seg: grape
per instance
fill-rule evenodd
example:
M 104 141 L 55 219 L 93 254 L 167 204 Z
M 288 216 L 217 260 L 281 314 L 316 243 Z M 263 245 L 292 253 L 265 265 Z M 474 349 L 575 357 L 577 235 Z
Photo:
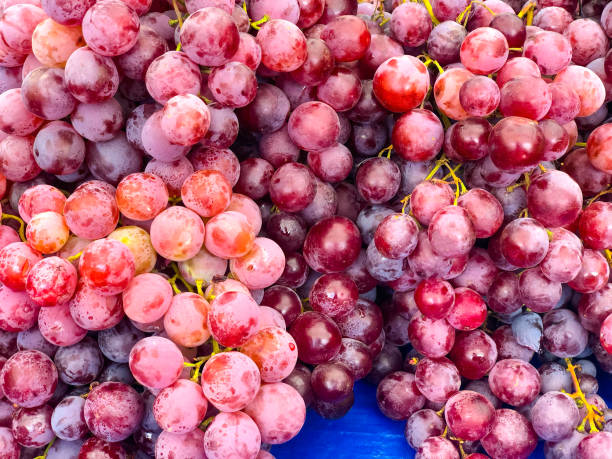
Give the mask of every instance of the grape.
M 310 303 L 314 310 L 333 318 L 342 316 L 349 312 L 356 306 L 358 298 L 358 290 L 354 281 L 344 274 L 326 274 L 317 279 L 313 285 L 309 295 Z
M 612 245 L 611 236 L 607 228 L 607 223 L 610 219 L 611 209 L 610 203 L 598 201 L 591 204 L 582 212 L 579 222 L 579 231 L 582 239 L 590 248 L 597 249 L 604 249 Z
M 261 304 L 268 306 L 281 313 L 287 326 L 290 326 L 301 313 L 301 302 L 299 297 L 294 290 L 285 286 L 275 285 L 265 290 L 265 292 Z
M 416 47 L 422 45 L 426 41 L 432 30 L 432 23 L 426 8 L 422 5 L 401 4 L 392 12 L 390 23 L 390 27 L 394 37 L 403 45 L 407 47 Z
M 532 268 L 524 271 L 519 279 L 519 291 L 521 302 L 528 305 L 533 311 L 542 313 L 551 310 L 558 303 L 561 298 L 562 285 L 558 282 L 554 282 L 545 277 L 539 269 Z
M 285 331 L 277 327 L 269 327 L 259 331 L 254 335 L 245 343 L 241 346 L 241 351 L 251 358 L 256 364 L 260 371 L 262 380 L 267 383 L 280 381 L 289 375 L 293 369 L 297 360 L 297 347 L 292 336 Z
M 194 212 L 186 208 L 174 206 L 163 211 L 155 217 L 151 226 L 151 241 L 156 251 L 164 257 L 176 261 L 182 261 L 190 259 L 198 253 L 201 248 L 204 241 L 205 229 L 204 225 L 200 217 Z
M 427 317 L 419 315 L 415 315 L 410 321 L 408 332 L 413 347 L 422 354 L 431 358 L 438 358 L 447 354 L 452 348 L 455 338 L 455 332 L 445 319 L 431 319 Z
M 73 2 L 69 0 L 46 0 L 41 1 L 42 7 L 47 15 L 57 22 L 64 25 L 73 26 L 80 24 L 88 8 L 92 6 L 94 2 L 92 1 L 78 2 Z
M 26 290 L 28 294 L 33 301 L 42 306 L 52 306 L 65 303 L 70 300 L 74 293 L 77 285 L 77 272 L 74 266 L 70 262 L 58 257 L 50 257 L 39 261 L 33 266 L 28 275 L 26 285 Z M 37 216 L 31 221 L 35 222 Z
M 582 262 L 582 266 L 577 276 L 567 284 L 579 293 L 591 293 L 601 289 L 607 282 L 610 272 L 609 265 L 605 262 L 605 257 L 598 252 L 590 249 L 585 249 L 583 255 Z
M 513 359 L 505 359 L 498 362 L 491 370 L 489 377 L 489 384 L 494 394 L 504 402 L 514 406 L 522 406 L 531 403 L 540 392 L 540 376 L 536 369 L 528 363 L 521 360 Z
M 210 254 L 204 247 L 194 257 L 184 262 L 180 262 L 178 265 L 180 271 L 186 281 L 193 285 L 199 280 L 203 281 L 204 285 L 208 284 L 217 276 L 223 276 L 227 269 L 227 261 Z
M 35 178 L 41 171 L 34 158 L 33 151 L 34 138 L 30 136 L 26 137 L 22 137 L 9 135 L 0 142 L 0 172 L 4 175 L 6 179 L 17 182 L 24 182 Z
M 415 382 L 415 376 L 407 372 L 396 371 L 386 376 L 379 384 L 377 388 L 376 397 L 379 408 L 384 415 L 392 419 L 399 420 L 407 419 L 415 412 L 419 410 L 424 406 L 425 398 L 420 393 Z
M 167 206 L 168 198 L 167 188 L 162 179 L 155 175 L 143 173 L 133 173 L 122 179 L 118 186 L 116 191 L 117 205 L 122 214 L 133 220 L 142 221 L 150 220 L 156 216 Z
M 84 417 L 88 427 L 97 437 L 105 441 L 114 442 L 123 440 L 133 433 L 142 421 L 144 413 L 144 404 L 139 394 L 132 387 L 116 382 L 105 382 L 93 388 L 90 392 L 84 406 Z
M 64 215 L 68 226 L 73 233 L 85 239 L 98 239 L 106 236 L 111 233 L 117 224 L 119 216 L 119 213 L 115 199 L 115 189 L 109 184 L 96 180 L 83 183 L 76 189 L 67 200 L 64 209 Z
M 541 397 L 537 401 L 531 410 L 531 416 L 533 427 L 539 437 L 547 441 L 559 441 L 569 436 L 579 421 L 579 414 L 578 409 L 574 401 L 567 395 L 560 392 L 553 391 L 546 393 Z
M 139 31 L 137 40 L 134 46 L 127 52 L 116 58 L 116 64 L 125 76 L 137 80 L 144 80 L 146 73 L 148 67 L 154 59 L 168 51 L 168 46 L 165 40 L 158 32 L 148 27 L 141 27 Z
M 502 33 L 495 29 L 488 27 L 481 27 L 469 33 L 464 40 L 461 46 L 460 55 L 461 61 L 466 67 L 470 71 L 477 74 L 484 75 L 498 71 L 506 62 L 508 55 L 508 43 Z
M 145 80 L 147 90 L 155 101 L 161 104 L 168 102 L 172 97 L 183 94 L 191 94 L 198 95 L 201 88 L 202 79 L 200 71 L 197 65 L 189 59 L 185 53 L 176 51 L 169 51 L 156 58 L 149 66 L 146 71 Z M 212 111 L 211 113 L 211 124 L 212 122 Z
M 242 409 L 254 399 L 260 387 L 260 375 L 256 364 L 247 356 L 238 352 L 225 352 L 216 355 L 206 362 L 202 374 L 201 384 L 205 396 L 215 407 L 224 412 L 233 412 Z
M 29 135 L 38 129 L 42 124 L 43 120 L 39 118 L 26 109 L 22 100 L 20 87 L 3 92 L 0 96 L 0 107 L 4 113 L 0 117 L 0 128 L 7 134 L 23 136 Z
M 205 459 L 207 456 L 204 450 L 204 438 L 205 434 L 201 429 L 197 429 L 185 434 L 177 434 L 164 431 L 160 435 L 156 443 L 155 459 L 170 459 L 174 457 L 178 454 L 182 454 L 194 459 Z
M 327 273 L 343 271 L 357 259 L 360 249 L 360 238 L 357 226 L 351 221 L 344 217 L 335 216 L 321 220 L 311 227 L 304 242 L 303 254 L 310 267 L 318 272 Z
M 500 90 L 493 80 L 487 77 L 478 75 L 466 81 L 461 87 L 459 95 L 461 105 L 466 112 L 472 116 L 488 116 L 497 108 L 500 102 Z
M 84 441 L 82 440 L 68 441 L 57 438 L 52 444 L 47 452 L 47 459 L 56 459 L 67 458 L 72 459 L 77 458 Z
M 389 58 L 380 65 L 374 74 L 373 83 L 373 91 L 379 102 L 387 109 L 393 112 L 405 112 L 416 107 L 423 101 L 430 86 L 430 79 L 426 68 L 423 63 L 413 56 L 405 55 Z
M 435 402 L 445 402 L 455 392 L 459 390 L 461 379 L 456 367 L 451 361 L 443 357 L 439 359 L 433 359 L 425 358 L 419 361 L 416 368 L 415 375 L 415 382 L 420 392 L 429 400 Z M 458 434 L 457 430 L 453 430 L 454 434 Z
M 282 19 L 274 19 L 265 23 L 257 34 L 256 39 L 262 50 L 262 63 L 268 68 L 274 71 L 285 72 L 289 72 L 297 69 L 305 62 L 307 53 L 306 38 L 299 28 L 290 22 Z
M 306 102 L 295 109 L 289 118 L 288 125 L 288 134 L 292 142 L 301 148 L 310 151 L 320 151 L 333 146 L 337 142 L 340 131 L 340 125 L 337 113 L 328 105 L 322 102 Z
M 88 332 L 75 323 L 70 314 L 69 304 L 58 305 L 58 306 L 42 308 L 38 314 L 38 323 L 40 331 L 44 338 L 51 343 L 57 346 L 69 346 L 77 343 L 83 339 Z
M 208 86 L 217 101 L 224 106 L 231 107 L 243 107 L 252 102 L 255 97 L 257 88 L 257 83 L 254 72 L 244 64 L 237 62 L 230 62 L 220 67 L 216 67 L 209 76 L 208 81 Z
M 219 459 L 227 457 L 255 457 L 259 450 L 261 443 L 261 436 L 256 424 L 250 417 L 240 411 L 235 413 L 219 413 L 204 434 L 204 439 L 203 443 L 206 456 L 211 459 Z
M 406 440 L 412 448 L 417 449 L 421 447 L 426 439 L 442 434 L 444 429 L 444 420 L 432 410 L 428 409 L 422 409 L 412 414 L 407 420 L 404 433 Z
M 562 33 L 573 20 L 573 18 L 569 12 L 565 9 L 557 6 L 549 6 L 539 10 L 535 15 L 533 21 L 533 25 L 543 29 L 555 32 Z
M 95 341 L 91 337 L 87 337 L 76 344 L 58 349 L 54 359 L 60 378 L 64 383 L 72 385 L 86 385 L 92 383 L 101 371 L 104 359 Z
M 50 358 L 41 352 L 33 350 L 15 352 L 5 363 L 0 372 L 0 387 L 4 395 L 9 401 L 22 407 L 29 408 L 42 406 L 51 399 L 57 386 L 58 373 Z
M 87 103 L 98 102 L 110 98 L 116 93 L 119 83 L 119 76 L 115 65 L 112 59 L 97 54 L 88 47 L 83 47 L 74 51 L 67 60 L 64 78 L 67 88 L 74 97 L 81 102 Z
M 20 447 L 15 440 L 10 429 L 6 427 L 0 427 L 0 451 L 5 459 L 20 459 Z
M 440 255 L 451 256 L 467 255 L 474 244 L 476 237 L 473 225 L 466 210 L 459 206 L 447 206 L 438 210 L 432 217 L 428 230 L 428 237 L 434 251 Z
M 261 62 L 261 48 L 257 43 L 255 38 L 244 31 L 235 19 L 240 31 L 239 35 L 240 39 L 238 49 L 231 59 L 233 61 L 242 63 L 255 72 Z M 244 10 L 237 14 L 244 15 Z M 249 28 L 248 21 L 246 27 Z M 234 10 L 238 11 L 239 9 Z
M 475 441 L 480 439 L 486 435 L 490 430 L 494 421 L 495 415 L 495 410 L 492 404 L 481 394 L 471 391 L 461 391 L 450 397 L 446 403 L 444 415 L 447 423 L 449 427 L 456 436 L 464 440 Z
M 185 206 L 204 217 L 211 217 L 217 215 L 227 208 L 229 204 L 231 196 L 231 185 L 220 172 L 213 170 L 198 170 L 188 177 L 183 184 L 181 191 L 181 195 Z
M 286 0 L 279 2 L 272 2 L 268 0 L 255 0 L 249 4 L 249 14 L 253 21 L 260 20 L 265 15 L 272 19 L 283 19 L 292 23 L 296 24 L 300 15 L 300 7 L 297 0 Z
M 80 27 L 69 27 L 58 23 L 47 17 L 37 25 L 32 35 L 32 52 L 36 59 L 39 63 L 51 67 L 57 67 L 64 66 L 72 53 L 84 45 L 84 38 Z
M 513 455 L 520 457 L 528 457 L 535 449 L 537 445 L 537 436 L 528 420 L 524 416 L 513 410 L 509 409 L 498 409 L 495 413 L 495 418 L 491 430 L 486 436 L 481 439 L 481 443 L 487 453 L 494 457 L 506 457 Z
M 153 408 L 153 413 L 158 424 L 163 430 L 177 434 L 181 434 L 190 432 L 195 429 L 201 423 L 205 416 L 207 407 L 207 402 L 199 385 L 189 380 L 181 379 L 170 386 L 165 388 L 157 395 Z
M 116 240 L 107 240 L 93 241 L 84 251 L 79 261 L 79 272 L 84 280 L 85 284 L 91 288 L 97 293 L 103 296 L 116 295 L 126 289 L 129 283 L 134 276 L 135 267 L 133 256 L 127 247 Z
M 501 90 L 499 107 L 502 114 L 507 117 L 515 116 L 538 120 L 544 117 L 548 112 L 552 103 L 552 96 L 545 81 L 540 78 L 528 76 L 516 78 L 503 85 Z M 536 91 L 538 97 L 532 96 L 530 97 L 526 94 L 531 90 Z
M 501 326 L 493 332 L 492 337 L 496 345 L 499 359 L 517 359 L 529 362 L 534 355 L 533 347 L 536 347 L 539 351 L 542 332 L 542 328 L 541 324 L 537 324 L 533 332 L 534 336 L 534 341 L 537 340 L 537 344 L 531 348 L 521 345 L 513 333 L 518 327 L 516 324 L 514 328 L 507 326 Z M 527 335 L 528 331 L 520 329 L 516 331 Z M 523 315 L 518 315 L 513 323 L 519 319 Z M 519 333 L 516 334 L 520 337 Z
M 171 162 L 181 159 L 187 152 L 187 147 L 172 143 L 165 135 L 161 124 L 163 117 L 163 112 L 161 110 L 152 114 L 147 120 L 143 126 L 142 131 L 142 143 L 145 151 L 156 159 L 165 162 Z
M 143 385 L 150 388 L 161 389 L 170 385 L 178 379 L 183 369 L 183 357 L 180 351 L 176 345 L 166 338 L 154 336 L 150 336 L 142 339 L 135 344 L 132 348 L 129 355 L 129 363 L 130 369 L 136 380 Z
M 304 423 L 306 411 L 304 401 L 298 392 L 289 385 L 278 382 L 262 386 L 254 399 L 244 410 L 255 422 L 261 433 L 262 442 L 273 444 L 278 444 L 286 442 L 297 435 Z
M 383 203 L 388 201 L 396 194 L 400 184 L 401 177 L 399 167 L 392 161 L 383 157 L 378 157 L 369 159 L 360 164 L 355 177 L 356 186 L 361 197 L 368 203 L 377 204 Z
M 240 174 L 235 190 L 248 196 L 253 199 L 258 199 L 263 197 L 268 194 L 271 178 L 274 172 L 272 165 L 263 159 L 253 157 L 241 162 L 239 166 Z
M 49 185 L 42 184 L 33 186 L 25 190 L 19 199 L 18 211 L 21 218 L 28 224 L 33 216 L 39 213 L 49 211 L 53 211 L 62 214 L 66 198 L 61 191 L 56 188 Z
M 600 78 L 593 72 L 589 69 L 575 65 L 570 65 L 557 74 L 553 81 L 557 83 L 565 84 L 574 89 L 580 100 L 580 110 L 577 115 L 581 117 L 592 115 L 599 109 L 605 99 L 605 88 Z
M 108 238 L 120 241 L 128 247 L 134 258 L 136 275 L 143 273 L 150 272 L 154 267 L 157 260 L 157 256 L 151 242 L 149 234 L 142 228 L 135 226 L 124 226 L 116 230 L 109 234 Z
M 62 121 L 55 121 L 50 123 L 38 132 L 34 140 L 33 151 L 34 158 L 39 167 L 46 172 L 52 173 L 60 175 L 71 174 L 78 171 L 82 164 L 85 158 L 85 144 L 83 140 L 73 128 L 69 124 Z
M 120 459 L 124 459 L 128 457 L 123 447 L 118 443 L 110 443 L 96 437 L 91 437 L 83 443 L 78 455 L 84 459 L 94 459 L 103 455 L 108 455 Z
M 48 254 L 56 252 L 64 246 L 69 237 L 69 230 L 62 215 L 55 212 L 43 212 L 34 216 L 31 220 L 26 229 L 26 239 L 32 248 L 44 254 Z
M 101 331 L 98 335 L 98 344 L 102 353 L 110 360 L 114 362 L 125 363 L 129 362 L 129 355 L 132 348 L 140 339 L 144 338 L 144 334 L 131 325 L 129 321 L 123 320 L 114 327 Z
M 572 50 L 572 61 L 578 65 L 585 65 L 597 58 L 603 57 L 609 49 L 609 43 L 604 31 L 598 23 L 589 19 L 577 19 L 568 24 L 563 33 L 564 35 L 571 44 Z
M 175 161 L 168 163 L 154 159 L 149 162 L 145 168 L 145 173 L 153 174 L 161 178 L 164 182 L 170 196 L 175 197 L 179 196 L 182 185 L 188 176 L 189 176 L 194 172 L 194 168 L 188 159 L 184 157 Z
M 441 112 L 453 119 L 460 120 L 468 117 L 467 113 L 462 106 L 459 98 L 460 89 L 464 83 L 474 77 L 474 74 L 465 68 L 451 68 L 438 77 L 434 85 L 434 99 Z
M 317 399 L 326 402 L 336 402 L 347 397 L 352 393 L 354 380 L 349 370 L 343 365 L 336 363 L 325 363 L 315 367 L 312 373 L 311 380 L 311 386 L 314 394 Z
M 164 317 L 164 328 L 169 338 L 173 340 L 176 344 L 187 347 L 196 347 L 207 341 L 210 335 L 206 325 L 208 304 L 203 298 L 196 294 L 188 293 L 183 293 L 172 298 L 171 304 Z
M 84 438 L 88 431 L 83 412 L 85 401 L 82 397 L 74 396 L 70 396 L 63 399 L 54 409 L 51 418 L 51 426 L 55 435 L 59 438 L 70 442 Z
M 457 367 L 461 375 L 466 378 L 473 380 L 479 379 L 489 372 L 494 365 L 498 355 L 497 350 L 497 346 L 492 338 L 480 330 L 457 333 L 455 342 L 449 354 L 449 357 Z
M 104 0 L 94 4 L 87 12 L 83 19 L 83 36 L 88 46 L 95 52 L 104 56 L 117 56 L 130 50 L 136 43 L 138 39 L 139 23 L 137 14 L 124 3 L 118 0 Z
M 587 153 L 591 164 L 596 168 L 604 172 L 609 173 L 612 168 L 610 165 L 610 155 L 606 146 L 606 141 L 609 137 L 610 129 L 610 124 L 604 124 L 593 130 L 587 141 Z
M 289 113 L 290 107 L 289 99 L 281 89 L 275 86 L 268 84 L 259 84 L 255 99 L 248 106 L 238 109 L 237 114 L 240 122 L 250 130 L 265 133 L 276 131 L 282 127 L 286 120 Z M 237 126 L 234 131 L 237 133 Z
M 208 329 L 213 336 L 220 344 L 230 347 L 237 347 L 247 341 L 256 331 L 258 311 L 258 305 L 251 297 L 244 293 L 240 292 L 225 292 L 217 295 L 208 308 Z
M 4 247 L 0 252 L 0 281 L 7 287 L 16 291 L 23 291 L 26 287 L 27 276 L 32 268 L 42 257 L 38 252 L 23 242 L 15 242 Z
M 72 125 L 77 132 L 86 139 L 95 142 L 107 141 L 112 139 L 123 124 L 123 116 L 120 105 L 114 98 L 110 98 L 101 102 L 87 103 L 78 103 L 71 116 Z M 88 157 L 88 164 L 92 170 L 91 161 Z
M 11 430 L 16 441 L 23 446 L 32 448 L 44 446 L 54 439 L 54 433 L 51 428 L 51 417 L 53 409 L 48 404 L 43 406 L 32 408 L 18 408 L 13 415 L 11 426 Z
M 330 361 L 339 352 L 341 345 L 341 332 L 337 325 L 329 318 L 317 312 L 312 311 L 301 314 L 291 325 L 290 332 L 297 344 L 300 359 L 306 363 L 317 364 Z
M 473 330 L 479 327 L 486 320 L 486 304 L 480 295 L 473 290 L 468 288 L 457 288 L 454 292 L 454 302 L 446 318 L 450 325 L 457 330 Z
M 17 350 L 23 351 L 24 350 L 37 350 L 42 352 L 51 357 L 56 353 L 57 347 L 45 340 L 37 327 L 32 327 L 31 329 L 19 332 L 17 335 L 16 340 Z
M 331 50 L 323 40 L 316 38 L 308 38 L 306 43 L 307 49 L 307 57 L 303 64 L 295 70 L 291 71 L 291 77 L 297 82 L 309 86 L 315 86 L 322 83 L 331 74 L 334 64 L 334 57 Z

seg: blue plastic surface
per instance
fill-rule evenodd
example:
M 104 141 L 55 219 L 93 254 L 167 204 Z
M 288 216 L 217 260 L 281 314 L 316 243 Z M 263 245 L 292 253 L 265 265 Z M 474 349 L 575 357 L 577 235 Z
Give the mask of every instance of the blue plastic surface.
M 286 444 L 275 446 L 271 451 L 277 459 L 340 459 L 413 458 L 415 453 L 405 441 L 403 433 L 405 422 L 391 420 L 382 415 L 378 409 L 375 396 L 376 387 L 360 380 L 355 386 L 355 402 L 352 408 L 344 418 L 332 421 L 323 419 L 311 409 L 308 409 L 306 423 L 299 435 Z M 598 369 L 599 393 L 608 403 L 612 405 L 612 375 L 604 373 Z M 544 459 L 543 442 L 540 442 L 537 449 L 531 457 L 535 459 Z

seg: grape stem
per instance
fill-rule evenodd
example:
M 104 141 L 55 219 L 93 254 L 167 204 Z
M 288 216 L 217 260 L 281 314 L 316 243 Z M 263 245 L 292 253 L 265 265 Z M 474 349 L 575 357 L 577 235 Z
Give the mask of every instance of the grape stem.
M 523 50 L 523 48 L 517 47 L 511 47 L 513 48 L 509 48 L 509 52 L 510 51 L 522 52 Z
M 382 157 L 384 155 L 384 153 L 389 160 L 393 149 L 393 145 L 392 144 L 384 148 L 378 153 L 378 157 Z
M 215 417 L 213 416 L 211 416 L 203 421 L 200 425 L 199 428 L 203 430 L 205 430 L 213 421 Z
M 250 22 L 250 26 L 256 30 L 260 30 L 262 25 L 265 23 L 270 19 L 269 15 L 265 14 L 260 20 L 252 22 Z
M 604 252 L 604 254 L 609 265 L 610 266 L 612 267 L 612 251 L 609 249 L 605 249 Z
M 43 455 L 37 456 L 33 459 L 45 459 L 47 456 L 50 449 L 54 443 L 57 437 L 54 437 L 48 444 L 45 449 L 43 453 Z
M 472 8 L 472 4 L 478 4 L 487 10 L 494 16 L 497 14 L 486 5 L 482 1 L 474 0 L 457 16 L 456 21 L 457 23 L 461 24 L 466 27 Z
M 169 198 L 169 202 L 172 204 L 177 204 L 181 202 L 182 202 L 182 198 L 179 196 L 175 197 L 171 197 Z
M 174 276 L 168 281 L 173 285 L 173 289 L 177 293 L 181 293 L 177 286 L 176 285 L 176 281 L 179 279 L 189 292 L 193 293 L 194 291 L 191 285 L 184 278 L 181 274 L 176 263 L 172 263 L 171 265 L 174 273 Z M 176 291 L 179 290 L 178 292 Z
M 179 28 L 182 28 L 183 22 L 182 18 L 182 14 L 180 10 L 178 5 L 177 0 L 173 0 L 172 3 L 173 8 L 177 16 L 177 17 Z M 180 42 L 179 45 L 180 47 Z M 179 50 L 178 48 L 177 51 Z
M 427 181 L 427 180 L 431 180 L 437 172 L 444 164 L 448 162 L 448 160 L 444 154 L 442 154 L 439 160 L 437 160 L 435 165 L 429 173 L 425 178 L 424 180 Z
M 91 383 L 89 387 L 89 391 L 86 393 L 81 395 L 81 398 L 87 399 L 90 393 L 94 388 L 100 384 L 99 382 L 95 381 Z
M 197 279 L 196 282 L 196 288 L 198 295 L 204 297 L 204 293 L 202 288 L 203 286 L 203 282 L 205 282 L 201 279 Z
M 434 25 L 435 26 L 440 24 L 440 22 L 435 15 L 431 4 L 429 0 L 421 0 L 427 11 Z
M 74 261 L 80 258 L 83 252 L 84 251 L 81 251 L 67 258 L 68 261 Z
M 411 194 L 407 194 L 400 202 L 402 203 L 402 208 L 401 213 L 404 214 L 405 214 L 405 210 L 410 200 L 411 196 Z
M 587 145 L 587 143 L 585 142 L 575 142 L 574 146 L 582 147 L 586 147 Z
M 536 9 L 537 3 L 533 1 L 526 4 L 523 8 L 517 15 L 519 18 L 523 18 L 526 14 L 527 16 L 526 25 L 530 26 L 531 24 L 532 26 L 533 18 L 533 14 L 535 7 Z
M 280 213 L 280 210 L 277 205 L 274 204 L 271 208 L 270 212 L 273 213 Z
M 608 194 L 612 193 L 612 187 L 610 187 L 605 190 L 599 193 L 593 197 L 588 200 L 587 201 L 586 207 L 590 206 L 590 205 L 602 196 Z
M 419 59 L 423 58 L 424 59 L 423 64 L 427 67 L 431 64 L 435 65 L 439 73 L 440 74 L 444 73 L 444 70 L 439 63 L 439 62 L 431 58 L 428 54 L 424 53 L 418 56 Z
M 603 414 L 598 408 L 587 401 L 585 395 L 581 389 L 579 383 L 576 373 L 576 368 L 581 368 L 577 365 L 573 365 L 570 358 L 564 358 L 567 366 L 567 370 L 571 375 L 575 390 L 575 392 L 571 394 L 566 394 L 576 401 L 577 405 L 585 407 L 587 413 L 577 428 L 578 432 L 585 432 L 585 427 L 588 421 L 590 427 L 590 433 L 599 432 L 603 427 L 603 423 L 604 419 Z
M 443 406 L 440 410 L 436 411 L 436 413 L 439 417 L 443 417 L 444 415 L 445 410 L 445 406 Z
M 3 213 L 2 215 L 1 213 L 1 219 L 10 219 L 19 222 L 19 229 L 18 231 L 20 239 L 24 242 L 26 241 L 25 233 L 24 228 L 25 230 L 25 222 L 20 218 L 14 215 L 8 214 Z

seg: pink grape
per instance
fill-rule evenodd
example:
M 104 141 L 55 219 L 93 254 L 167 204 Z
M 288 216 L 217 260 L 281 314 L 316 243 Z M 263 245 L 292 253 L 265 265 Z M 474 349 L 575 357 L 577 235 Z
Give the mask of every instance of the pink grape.
M 169 308 L 164 317 L 164 328 L 169 338 L 179 345 L 192 348 L 204 344 L 211 335 L 207 327 L 207 320 L 209 305 L 201 296 L 191 293 L 183 293 L 173 297 Z
M 217 408 L 223 412 L 234 412 L 242 409 L 254 399 L 260 387 L 260 376 L 258 368 L 248 356 L 238 352 L 225 352 L 216 355 L 206 362 L 202 374 L 201 384 L 205 397 Z
M 162 389 L 174 383 L 179 377 L 183 369 L 183 357 L 177 346 L 171 340 L 161 337 L 155 336 L 151 336 L 142 339 L 135 345 L 130 352 L 129 359 L 129 366 L 135 379 L 140 383 L 146 387 L 157 389 Z
M 278 327 L 268 327 L 259 331 L 254 335 L 245 343 L 241 346 L 241 351 L 252 359 L 259 368 L 262 380 L 267 383 L 278 382 L 289 376 L 297 361 L 298 352 L 296 343 L 292 336 L 284 330 Z
M 70 311 L 69 304 L 57 305 L 59 306 L 41 308 L 38 317 L 38 323 L 40 331 L 44 338 L 51 343 L 57 346 L 70 346 L 75 344 L 82 340 L 86 335 L 87 331 L 76 323 L 71 316 Z
M 228 457 L 237 457 L 240 455 L 244 457 L 256 457 L 261 444 L 261 437 L 258 427 L 252 419 L 246 414 L 242 412 L 234 412 L 230 413 L 219 413 L 204 434 L 204 438 L 203 443 L 206 456 L 211 459 L 220 459 Z
M 87 12 L 83 19 L 83 36 L 88 46 L 95 52 L 104 56 L 117 56 L 126 52 L 135 44 L 138 38 L 139 23 L 137 14 L 124 3 L 117 0 L 104 0 L 94 4 Z
M 373 80 L 373 90 L 376 97 L 381 104 L 390 111 L 397 112 L 405 112 L 416 107 L 423 101 L 430 86 L 430 79 L 426 68 L 423 63 L 413 56 L 403 55 L 404 56 L 392 57 L 381 64 L 376 71 Z
M 467 69 L 474 73 L 484 75 L 495 72 L 502 68 L 506 61 L 508 56 L 508 44 L 503 34 L 497 30 L 489 27 L 481 27 L 469 33 L 466 37 L 461 46 L 461 62 L 465 65 Z
M 226 259 L 241 257 L 247 255 L 253 247 L 255 238 L 252 228 L 245 215 L 241 213 L 233 211 L 226 211 L 210 219 L 206 225 L 206 232 L 205 247 L 209 252 L 218 257 Z
M 143 323 L 151 323 L 163 317 L 170 307 L 172 300 L 173 293 L 170 285 L 164 277 L 158 274 L 150 273 L 145 273 L 136 276 L 132 279 L 122 294 L 122 299 L 123 307 L 127 316 L 131 319 Z
M 190 432 L 195 429 L 201 423 L 205 416 L 208 404 L 206 399 L 203 394 L 202 389 L 197 383 L 184 379 L 180 379 L 173 384 L 161 390 L 155 399 L 153 406 L 153 412 L 156 421 L 163 430 L 177 434 L 182 434 Z
M 119 216 L 119 213 L 115 199 L 115 188 L 108 184 L 100 181 L 90 181 L 84 183 L 78 187 L 67 200 L 64 209 L 64 215 L 68 226 L 73 233 L 85 239 L 98 239 L 106 236 L 112 232 L 117 224 Z
M 220 343 L 225 346 L 236 347 L 242 344 L 252 336 L 257 331 L 258 315 L 259 315 L 257 303 L 249 296 L 244 293 L 238 292 L 225 292 L 215 297 L 210 304 L 208 312 L 208 329 L 214 338 Z
M 133 277 L 135 270 L 134 259 L 128 248 L 123 244 L 114 240 L 102 240 L 95 241 L 85 248 L 79 262 L 79 272 L 86 284 L 98 293 L 104 296 L 117 294 L 125 290 Z
M 58 376 L 57 370 L 51 359 L 40 351 L 32 350 L 16 352 L 5 362 L 0 373 L 0 385 L 5 397 L 12 402 L 22 407 L 30 408 L 41 406 L 50 400 L 57 386 Z
M 164 257 L 176 261 L 182 261 L 190 259 L 198 253 L 201 248 L 204 241 L 205 231 L 205 227 L 200 216 L 191 210 L 183 207 L 173 206 L 165 210 L 155 217 L 151 226 L 151 241 L 156 251 Z M 185 237 L 187 233 L 190 237 Z

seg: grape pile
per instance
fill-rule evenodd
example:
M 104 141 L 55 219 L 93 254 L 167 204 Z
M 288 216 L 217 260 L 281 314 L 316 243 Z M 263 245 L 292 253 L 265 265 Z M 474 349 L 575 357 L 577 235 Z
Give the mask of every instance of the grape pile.
M 0 451 L 1 459 L 267 459 L 272 447 L 295 438 L 305 423 L 307 406 L 328 420 L 343 417 L 354 404 L 354 383 L 362 379 L 377 386 L 376 400 L 383 415 L 406 423 L 405 438 L 420 459 L 526 459 L 543 439 L 547 459 L 597 459 L 612 451 L 612 411 L 598 394 L 597 372 L 612 372 L 612 124 L 607 105 L 612 99 L 612 3 L 596 0 L 383 0 L 6 0 L 0 3 Z

